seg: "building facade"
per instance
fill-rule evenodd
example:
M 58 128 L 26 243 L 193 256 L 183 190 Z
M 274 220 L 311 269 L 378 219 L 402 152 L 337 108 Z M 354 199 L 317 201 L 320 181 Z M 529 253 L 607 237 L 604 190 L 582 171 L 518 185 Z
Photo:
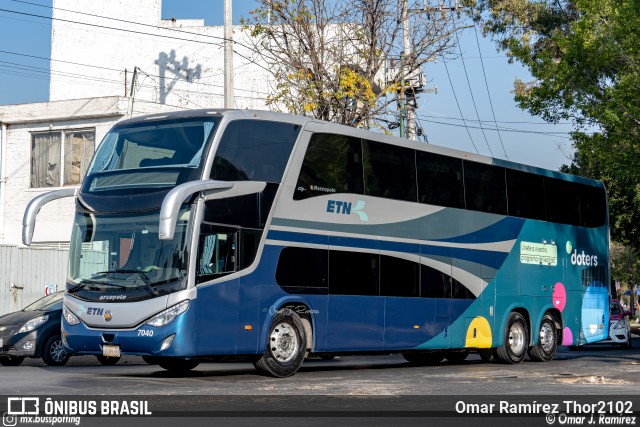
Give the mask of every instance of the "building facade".
M 105 3 L 82 0 L 53 0 L 50 90 L 49 102 L 0 106 L 0 273 L 0 315 L 18 309 L 44 295 L 44 290 L 63 289 L 66 277 L 66 263 L 74 206 L 72 198 L 57 200 L 43 207 L 38 216 L 32 247 L 27 248 L 21 243 L 22 219 L 26 206 L 34 197 L 52 190 L 78 186 L 97 146 L 110 127 L 122 118 L 179 109 L 223 107 L 223 27 L 206 27 L 203 20 L 161 20 L 161 0 L 111 0 Z M 235 108 L 265 109 L 269 78 L 265 68 L 254 62 L 240 27 L 234 27 L 234 53 Z

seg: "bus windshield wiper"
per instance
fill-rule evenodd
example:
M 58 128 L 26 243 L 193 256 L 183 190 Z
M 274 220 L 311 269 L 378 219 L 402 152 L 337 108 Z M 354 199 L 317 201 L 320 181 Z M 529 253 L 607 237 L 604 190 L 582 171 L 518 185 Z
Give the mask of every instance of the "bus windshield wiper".
M 105 285 L 109 285 L 109 283 L 107 283 L 97 280 L 92 279 L 82 278 L 79 283 L 66 292 L 73 293 L 82 288 L 86 287 L 86 285 L 91 284 Z
M 151 281 L 144 271 L 140 270 L 117 269 L 115 270 L 108 271 L 97 273 L 100 274 L 111 274 L 115 273 L 136 274 L 140 277 L 147 288 L 155 297 L 159 294 L 156 288 L 152 285 Z M 122 288 L 126 288 L 123 285 Z

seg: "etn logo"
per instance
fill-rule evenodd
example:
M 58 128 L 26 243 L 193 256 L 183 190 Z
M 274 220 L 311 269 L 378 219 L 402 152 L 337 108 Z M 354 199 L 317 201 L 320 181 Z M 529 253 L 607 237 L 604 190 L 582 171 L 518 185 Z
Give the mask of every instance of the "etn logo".
M 365 202 L 360 200 L 355 202 L 355 206 L 350 202 L 343 201 L 337 200 L 328 200 L 327 203 L 326 212 L 334 214 L 347 215 L 354 213 L 358 215 L 361 221 L 368 222 L 368 215 L 361 210 L 365 207 Z

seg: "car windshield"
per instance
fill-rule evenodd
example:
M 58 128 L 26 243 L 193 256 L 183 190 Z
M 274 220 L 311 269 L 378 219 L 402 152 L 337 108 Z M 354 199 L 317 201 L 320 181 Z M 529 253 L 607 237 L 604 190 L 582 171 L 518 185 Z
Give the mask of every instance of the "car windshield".
M 95 214 L 77 213 L 72 233 L 71 250 L 67 291 L 72 294 L 81 293 L 87 300 L 92 298 L 86 294 L 93 294 L 93 298 L 104 299 L 104 293 L 133 294 L 143 298 L 173 292 L 182 288 L 185 284 L 188 263 L 187 250 L 187 228 L 191 210 L 184 208 L 179 213 L 173 240 L 160 240 L 158 235 L 159 219 L 159 212 L 139 214 Z M 134 295 L 127 295 L 128 300 Z
M 23 311 L 43 311 L 47 310 L 62 300 L 64 292 L 57 292 L 52 294 L 38 300 L 24 308 Z
M 610 305 L 610 314 L 613 315 L 618 315 L 622 314 L 620 308 L 619 304 L 616 302 L 611 302 Z

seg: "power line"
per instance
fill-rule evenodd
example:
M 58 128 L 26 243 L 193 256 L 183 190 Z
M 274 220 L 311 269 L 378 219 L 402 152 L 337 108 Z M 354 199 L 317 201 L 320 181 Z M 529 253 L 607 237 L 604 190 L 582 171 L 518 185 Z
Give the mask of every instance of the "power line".
M 83 15 L 109 20 L 120 22 L 158 29 L 170 31 L 181 34 L 192 35 L 200 37 L 207 37 L 220 40 L 223 42 L 227 40 L 225 37 L 197 33 L 169 27 L 159 27 L 155 25 L 126 20 L 118 18 L 110 17 L 82 12 L 61 8 L 29 2 L 22 0 L 11 0 L 12 2 L 27 4 L 40 7 Z M 192 42 L 209 44 L 209 42 L 189 39 L 183 39 L 164 35 L 139 32 L 141 34 L 150 35 L 156 37 L 165 37 Z M 266 71 L 270 70 L 234 49 L 234 53 Z M 235 40 L 231 40 L 233 44 L 243 47 L 254 53 L 255 49 Z M 137 32 L 135 31 L 112 27 L 98 25 L 94 25 L 102 28 L 123 31 Z M 40 18 L 65 21 L 64 19 L 44 17 L 39 15 L 32 15 Z M 222 48 L 223 43 L 210 43 Z M 86 25 L 93 25 L 75 21 L 66 21 Z M 14 13 L 20 13 L 22 12 L 8 11 Z
M 494 156 L 493 154 L 482 125 L 477 107 L 470 82 L 470 81 L 466 66 L 463 53 L 460 45 L 460 41 L 456 31 L 455 34 L 458 46 L 458 49 L 460 53 L 460 57 L 462 61 L 463 67 L 471 97 L 472 103 L 474 107 L 482 133 L 486 144 L 492 157 Z
M 445 66 L 446 73 L 456 102 L 457 107 L 465 127 L 470 140 L 477 154 L 479 154 L 477 147 L 474 142 L 469 129 L 464 118 L 455 90 L 448 68 L 446 59 L 443 56 L 443 62 Z M 428 119 L 424 121 L 429 121 Z
M 496 123 L 515 124 L 542 125 L 550 126 L 563 125 L 573 125 L 573 122 L 560 122 L 556 123 L 544 122 L 522 121 L 507 121 L 501 120 Z M 479 121 L 475 119 L 468 119 L 470 118 L 463 119 L 454 117 L 439 115 L 432 115 L 424 114 L 422 116 L 436 119 L 440 119 L 461 121 L 465 120 L 469 122 L 473 122 L 478 123 L 478 122 L 487 123 L 494 123 L 494 120 L 483 120 Z
M 474 26 L 474 30 L 478 51 L 480 56 L 480 60 L 486 88 L 491 110 L 496 127 L 500 143 L 504 153 L 506 159 L 510 159 L 507 154 L 505 148 L 497 123 L 494 109 L 488 83 L 483 59 L 476 27 Z
M 109 71 L 122 72 L 125 70 L 111 68 L 68 61 L 54 59 L 38 56 L 14 52 L 4 50 L 0 50 L 0 53 L 36 59 L 65 63 L 73 65 L 106 70 Z M 104 78 L 92 76 L 85 74 L 76 74 L 58 71 L 50 71 L 46 69 L 33 66 L 28 66 L 24 64 L 16 64 L 23 67 L 28 67 L 36 69 L 46 70 L 55 75 L 66 75 L 68 76 L 75 75 L 80 78 L 93 79 L 121 83 L 120 81 L 110 80 Z M 237 88 L 235 90 L 259 94 L 268 95 L 270 94 L 267 92 L 255 91 L 250 89 Z M 191 84 L 215 87 L 223 87 L 222 85 L 218 85 L 211 83 L 205 83 L 196 81 L 192 81 Z M 214 77 L 221 74 L 207 75 L 206 77 Z M 15 64 L 7 61 L 0 61 L 9 64 Z M 158 74 L 153 77 L 162 78 Z
M 503 132 L 521 133 L 528 134 L 533 134 L 553 137 L 557 137 L 566 139 L 570 139 L 566 132 L 554 132 L 534 131 L 522 129 L 500 127 L 499 130 Z M 481 129 L 481 126 L 470 126 L 466 124 L 462 125 L 453 123 L 449 123 L 430 119 L 423 116 L 419 116 L 425 121 L 431 123 L 438 124 L 455 127 L 460 127 L 475 129 Z M 485 130 L 498 131 L 498 128 L 484 127 Z

